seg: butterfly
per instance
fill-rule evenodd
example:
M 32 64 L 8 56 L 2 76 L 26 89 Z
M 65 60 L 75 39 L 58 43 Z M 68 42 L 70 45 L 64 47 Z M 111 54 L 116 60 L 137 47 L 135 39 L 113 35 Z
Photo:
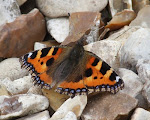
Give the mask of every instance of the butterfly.
M 50 89 L 56 86 L 56 91 L 61 94 L 66 94 L 73 98 L 76 95 L 87 94 L 87 95 L 93 92 L 103 91 L 107 91 L 112 93 L 116 93 L 117 92 L 124 87 L 124 82 L 109 65 L 99 57 L 92 53 L 88 51 L 85 51 L 81 42 L 77 42 L 76 44 L 70 47 L 70 46 L 61 45 L 59 46 L 54 46 L 31 52 L 28 53 L 21 57 L 20 60 L 22 68 L 26 68 L 30 73 L 34 82 L 35 85 L 39 85 L 41 88 Z

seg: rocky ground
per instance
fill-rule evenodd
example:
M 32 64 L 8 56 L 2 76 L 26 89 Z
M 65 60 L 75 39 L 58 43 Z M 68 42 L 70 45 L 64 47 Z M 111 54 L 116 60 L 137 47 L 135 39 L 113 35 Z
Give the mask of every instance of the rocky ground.
M 0 3 L 0 120 L 10 119 L 13 120 L 90 120 L 150 120 L 150 4 L 150 0 L 126 0 L 122 1 L 116 0 L 39 0 L 1 0 Z M 125 86 L 123 90 L 121 90 L 115 95 L 108 93 L 99 93 L 94 95 L 86 96 L 85 95 L 77 96 L 72 99 L 65 95 L 57 94 L 52 88 L 51 90 L 41 89 L 37 86 L 34 86 L 31 79 L 31 75 L 24 69 L 22 69 L 19 61 L 19 57 L 31 51 L 43 48 L 49 46 L 60 45 L 66 45 L 71 42 L 75 42 L 84 35 L 88 36 L 84 47 L 86 51 L 91 51 L 104 60 L 115 69 L 119 76 L 123 79 Z

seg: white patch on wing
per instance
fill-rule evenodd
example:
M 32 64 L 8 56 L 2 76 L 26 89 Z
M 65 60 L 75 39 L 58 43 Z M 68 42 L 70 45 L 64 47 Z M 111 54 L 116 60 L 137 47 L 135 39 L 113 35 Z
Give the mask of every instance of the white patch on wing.
M 32 52 L 31 52 L 29 53 L 28 54 L 28 59 L 32 54 Z
M 116 82 L 119 82 L 120 77 L 118 76 L 116 76 Z

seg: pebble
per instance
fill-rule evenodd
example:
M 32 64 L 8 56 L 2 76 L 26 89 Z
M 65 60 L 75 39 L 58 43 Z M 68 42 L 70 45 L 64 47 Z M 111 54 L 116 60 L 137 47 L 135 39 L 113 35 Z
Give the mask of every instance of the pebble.
M 5 85 L 8 91 L 11 95 L 22 94 L 24 94 L 28 92 L 28 91 L 33 85 L 32 81 L 31 76 L 25 76 L 22 78 L 20 78 L 13 81 L 9 78 L 4 78 L 6 79 L 1 80 L 1 83 Z
M 135 98 L 140 92 L 141 94 L 142 88 L 143 90 L 143 85 L 141 81 L 141 80 L 137 74 L 130 70 L 123 68 L 119 68 L 117 71 L 118 75 L 123 79 L 125 85 L 124 89 L 119 92 L 121 92 L 129 95 L 130 96 Z
M 47 27 L 48 31 L 57 42 L 60 43 L 64 41 L 69 34 L 69 19 L 67 18 L 56 18 L 54 19 L 49 19 L 47 22 Z
M 19 94 L 21 95 L 10 96 L 12 97 L 4 96 L 0 96 L 0 110 L 1 116 L 0 114 L 0 119 L 8 119 L 20 116 L 22 116 L 35 113 L 39 112 L 48 108 L 49 104 L 48 99 L 45 97 L 40 95 L 28 94 Z
M 59 120 L 63 118 L 67 115 L 69 111 L 71 111 L 78 117 L 80 117 L 82 113 L 82 112 L 84 109 L 87 103 L 87 96 L 83 95 L 79 96 L 75 96 L 74 98 L 70 98 L 63 103 L 57 110 L 49 120 Z
M 116 95 L 104 93 L 102 93 L 95 95 L 88 99 L 88 102 L 86 107 L 83 112 L 81 117 L 85 120 L 93 120 L 94 117 L 94 120 L 119 120 L 116 118 L 120 118 L 120 120 L 124 119 L 122 118 L 127 119 L 128 117 L 128 113 L 134 109 L 136 108 L 138 102 L 137 101 L 137 100 L 133 98 L 126 94 L 120 93 L 114 94 Z
M 71 1 L 71 2 L 68 0 L 64 1 L 60 0 L 36 0 L 37 5 L 40 10 L 45 16 L 52 18 L 57 17 L 68 16 L 68 13 L 81 12 L 87 11 L 98 12 L 104 9 L 106 6 L 108 2 L 108 0 L 81 0 L 83 1 L 79 0 Z
M 138 12 L 136 19 L 131 22 L 130 25 L 131 26 L 140 26 L 144 28 L 150 28 L 150 5 L 148 5 L 144 7 Z
M 46 29 L 45 20 L 43 16 L 39 11 L 38 9 L 33 9 L 31 12 L 25 15 L 23 15 L 19 16 L 16 20 L 10 23 L 5 24 L 2 26 L 0 26 L 0 34 L 1 32 L 0 41 L 0 57 L 8 58 L 9 57 L 19 57 L 28 52 L 32 50 L 33 50 L 34 43 L 37 41 L 42 41 L 44 38 L 46 33 Z
M 17 119 L 15 120 L 48 120 L 50 117 L 49 112 L 50 111 L 46 110 L 42 112 L 41 112 L 31 115 Z
M 120 54 L 121 56 L 120 61 L 121 67 L 124 67 L 132 70 L 136 72 L 136 65 L 139 59 L 143 58 L 144 59 L 149 59 L 150 57 L 150 51 L 149 47 L 150 41 L 150 29 L 146 28 L 141 28 L 136 31 L 132 33 L 125 43 L 121 50 L 121 54 Z
M 0 17 L 1 15 L 0 19 L 1 17 L 0 22 L 0 26 L 3 24 L 13 22 L 16 18 L 20 16 L 21 14 L 19 7 L 16 1 L 17 0 L 8 0 L 10 1 L 1 0 L 0 3 Z
M 135 112 L 134 113 L 131 118 L 131 120 L 149 120 L 150 118 L 150 112 L 141 108 L 136 108 Z
M 18 58 L 9 58 L 7 59 L 6 59 L 1 62 L 0 63 L 0 69 L 1 67 L 0 72 L 0 80 L 2 80 L 6 78 L 10 78 L 12 81 L 23 77 L 27 75 L 28 75 L 28 74 L 27 70 L 23 69 L 21 69 L 21 65 Z

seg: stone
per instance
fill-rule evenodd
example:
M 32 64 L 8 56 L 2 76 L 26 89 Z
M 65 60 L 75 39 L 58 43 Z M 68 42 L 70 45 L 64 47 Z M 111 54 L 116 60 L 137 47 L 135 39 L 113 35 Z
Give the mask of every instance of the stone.
M 146 6 L 139 11 L 135 20 L 133 20 L 130 24 L 130 26 L 140 26 L 146 28 L 150 28 L 150 5 L 148 5 Z
M 112 30 L 116 30 L 121 28 L 126 25 L 129 25 L 131 21 L 135 19 L 136 15 L 134 11 L 130 10 L 124 10 L 120 12 L 119 12 L 113 16 L 112 20 L 104 27 L 107 29 Z
M 141 9 L 147 5 L 149 5 L 150 3 L 150 1 L 148 0 L 132 0 L 133 5 L 132 3 L 133 7 L 133 10 L 136 12 L 134 13 L 138 13 Z M 143 18 L 143 20 L 144 20 L 144 19 Z
M 72 42 L 76 42 L 77 41 L 82 37 L 85 35 L 86 35 L 86 39 L 85 41 L 86 43 L 90 43 L 98 40 L 99 34 L 99 29 L 100 25 L 101 15 L 99 12 L 75 12 L 77 13 L 72 13 L 69 18 L 69 34 L 67 38 L 60 44 L 62 45 L 66 45 Z
M 84 109 L 87 103 L 87 97 L 86 95 L 83 95 L 79 96 L 75 96 L 74 98 L 70 98 L 63 103 L 57 110 L 49 120 L 59 120 L 63 118 L 67 115 L 69 111 L 72 111 L 77 117 L 77 118 L 81 116 L 82 112 Z
M 136 71 L 136 65 L 139 59 L 143 58 L 144 59 L 149 59 L 150 57 L 150 51 L 149 47 L 150 39 L 150 29 L 146 28 L 141 28 L 131 34 L 127 41 L 126 41 L 124 45 L 121 49 L 120 58 L 120 63 L 121 67 L 122 67 L 133 70 L 135 73 Z
M 85 46 L 84 45 L 85 50 L 89 51 L 95 54 L 106 62 L 112 67 L 114 68 L 118 68 L 119 66 L 119 62 L 118 53 L 121 46 L 121 43 L 118 41 L 109 40 L 107 39 L 108 40 L 103 40 L 92 43 Z
M 19 94 L 23 94 L 27 93 L 28 90 L 33 86 L 31 76 L 24 76 L 23 78 L 17 79 L 13 81 L 9 78 L 4 78 L 6 79 L 1 80 L 1 83 L 5 85 L 9 93 L 11 93 L 13 95 Z
M 44 15 L 51 18 L 64 16 L 68 16 L 68 13 L 81 12 L 85 11 L 98 12 L 104 9 L 106 6 L 108 2 L 108 0 L 84 0 L 80 1 L 80 0 L 71 1 L 71 2 L 68 0 L 64 1 L 60 0 L 44 0 L 46 1 L 40 0 L 36 0 L 37 5 L 40 10 Z
M 55 40 L 59 43 L 63 42 L 65 40 L 69 33 L 69 19 L 67 18 L 54 18 L 56 19 L 51 19 L 47 20 L 47 29 L 48 31 Z
M 0 81 L 0 96 L 4 95 L 9 96 L 11 94 L 6 90 L 8 89 L 4 86 L 6 85 L 3 85 Z
M 119 92 L 121 92 L 129 95 L 130 96 L 135 98 L 139 93 L 141 93 L 143 86 L 142 82 L 141 81 L 141 80 L 137 74 L 130 70 L 123 68 L 119 68 L 117 71 L 118 75 L 123 79 L 125 85 L 124 89 Z
M 132 0 L 123 0 L 125 1 L 119 0 L 109 0 L 110 11 L 112 16 L 113 16 L 117 13 L 123 11 L 125 9 L 132 10 Z
M 118 93 L 114 95 L 112 94 L 105 93 L 101 93 L 91 97 L 88 99 L 88 103 L 82 114 L 81 118 L 85 120 L 93 120 L 93 117 L 96 120 L 123 120 L 123 119 L 127 120 L 128 116 L 128 115 L 137 105 L 137 100 L 133 98 L 128 95 L 121 93 L 118 92 Z
M 0 81 L 6 78 L 7 77 L 11 79 L 12 81 L 23 77 L 23 76 L 28 75 L 28 74 L 27 70 L 23 69 L 21 69 L 21 65 L 18 58 L 9 58 L 7 59 L 6 59 L 1 62 L 0 63 L 0 69 L 1 67 L 0 72 Z
M 23 5 L 27 0 L 16 0 L 19 6 Z
M 4 58 L 11 57 L 19 57 L 24 54 L 32 50 L 33 50 L 34 43 L 37 41 L 42 41 L 44 38 L 46 33 L 46 29 L 45 22 L 43 15 L 38 11 L 40 10 L 35 9 L 26 15 L 22 15 L 19 17 L 13 22 L 5 24 L 2 26 L 0 26 L 0 57 L 6 57 Z
M 144 87 L 142 93 L 143 97 L 144 96 L 148 103 L 148 107 L 150 107 L 150 81 L 148 82 L 144 85 Z
M 50 117 L 49 112 L 50 111 L 46 110 L 42 112 L 40 112 L 32 115 L 26 116 L 15 120 L 48 120 Z
M 137 26 L 131 26 L 133 27 L 128 26 L 124 26 L 122 29 L 118 29 L 120 30 L 113 32 L 115 31 L 110 32 L 110 35 L 106 40 L 108 39 L 109 41 L 109 39 L 114 41 L 118 41 L 121 42 L 122 46 L 121 47 L 123 46 L 128 39 L 132 34 L 134 32 L 135 32 L 141 28 L 143 27 Z
M 144 84 L 149 82 L 150 80 L 150 60 L 148 59 L 139 59 L 136 66 L 136 69 L 138 73 L 138 75 L 141 79 Z
M 42 91 L 45 97 L 46 96 L 48 98 L 51 108 L 55 111 L 70 97 L 68 95 L 60 94 L 56 92 L 55 93 L 55 88 L 50 89 L 52 90 L 44 89 L 42 89 Z
M 77 120 L 77 118 L 75 114 L 71 111 L 69 111 L 63 119 L 60 120 Z M 58 118 L 58 120 L 59 120 L 59 119 Z
M 13 22 L 16 18 L 20 16 L 21 14 L 19 7 L 16 1 L 17 0 L 8 0 L 10 1 L 1 0 L 0 3 L 0 17 L 1 15 L 0 19 L 1 17 L 0 22 L 0 26 L 3 24 Z
M 20 116 L 22 116 L 35 113 L 39 112 L 48 108 L 49 104 L 48 100 L 45 96 L 30 94 L 19 94 L 21 95 L 10 96 L 12 97 L 4 96 L 0 96 L 0 119 L 8 119 Z
M 136 108 L 135 112 L 134 113 L 131 118 L 131 120 L 149 120 L 150 118 L 150 112 L 141 108 Z
M 33 84 L 31 88 L 30 87 L 27 93 L 28 94 L 34 94 L 43 95 L 42 91 L 40 87 L 36 85 L 34 86 Z

